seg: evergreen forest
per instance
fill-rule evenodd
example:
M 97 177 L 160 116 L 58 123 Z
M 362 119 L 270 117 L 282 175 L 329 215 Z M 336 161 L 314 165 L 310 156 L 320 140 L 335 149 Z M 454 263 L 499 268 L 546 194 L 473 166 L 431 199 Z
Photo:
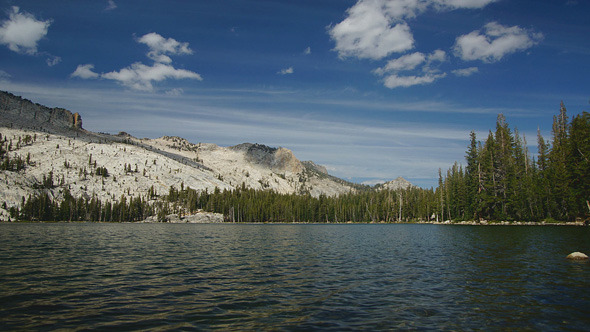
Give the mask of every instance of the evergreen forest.
M 540 221 L 555 220 L 564 221 L 589 220 L 590 213 L 590 113 L 584 112 L 569 119 L 565 106 L 561 103 L 559 114 L 554 116 L 551 137 L 547 139 L 537 132 L 537 153 L 534 158 L 529 150 L 526 137 L 510 127 L 503 114 L 498 115 L 495 130 L 490 130 L 487 136 L 480 141 L 472 131 L 465 155 L 465 164 L 457 162 L 445 171 L 438 169 L 438 187 L 427 189 L 414 187 L 392 191 L 388 190 L 366 189 L 334 197 L 294 194 L 286 195 L 267 190 L 263 191 L 242 187 L 232 190 L 201 192 L 183 186 L 179 189 L 171 187 L 166 195 L 158 196 L 152 189 L 143 197 L 127 199 L 124 195 L 118 202 L 102 202 L 98 199 L 85 197 L 75 198 L 66 191 L 61 202 L 54 202 L 47 193 L 24 198 L 20 209 L 10 208 L 11 218 L 21 220 L 58 221 L 103 221 L 108 222 L 139 221 L 156 214 L 160 221 L 166 221 L 166 216 L 172 213 L 187 214 L 202 210 L 224 214 L 226 221 L 235 222 L 374 222 L 453 221 Z M 7 170 L 18 168 L 23 161 L 14 162 L 5 160 L 1 166 Z M 53 187 L 52 182 L 43 186 Z

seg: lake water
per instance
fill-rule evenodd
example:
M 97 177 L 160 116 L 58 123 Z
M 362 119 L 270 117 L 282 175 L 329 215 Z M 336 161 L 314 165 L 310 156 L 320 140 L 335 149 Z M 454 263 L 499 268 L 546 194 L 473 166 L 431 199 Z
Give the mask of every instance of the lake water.
M 565 260 L 565 256 L 574 251 L 590 252 L 590 228 L 555 226 L 538 227 L 516 226 L 461 226 L 398 224 L 392 225 L 259 225 L 209 224 L 0 224 L 0 330 L 102 329 L 143 330 L 389 330 L 407 329 L 468 330 L 474 329 L 590 330 L 590 263 Z

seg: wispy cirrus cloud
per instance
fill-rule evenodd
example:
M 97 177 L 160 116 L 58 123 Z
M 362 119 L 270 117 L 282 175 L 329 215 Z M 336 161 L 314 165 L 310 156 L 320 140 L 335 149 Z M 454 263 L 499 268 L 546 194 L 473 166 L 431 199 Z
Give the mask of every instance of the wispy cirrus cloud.
M 0 82 L 8 82 L 11 77 L 11 75 L 6 72 L 2 70 L 0 70 Z
M 104 9 L 107 11 L 113 10 L 117 8 L 117 6 L 114 0 L 108 0 L 107 3 L 107 7 Z

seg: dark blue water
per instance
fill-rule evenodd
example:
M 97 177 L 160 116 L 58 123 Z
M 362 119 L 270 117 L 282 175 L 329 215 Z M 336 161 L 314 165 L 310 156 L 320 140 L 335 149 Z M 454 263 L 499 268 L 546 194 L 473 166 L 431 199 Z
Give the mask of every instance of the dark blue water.
M 590 253 L 590 228 L 576 227 L 393 225 L 297 225 L 89 224 L 0 224 L 0 330 L 100 329 L 143 330 L 392 330 L 404 329 L 469 330 L 525 329 L 532 330 L 590 330 L 590 263 L 569 261 L 564 257 L 575 250 Z

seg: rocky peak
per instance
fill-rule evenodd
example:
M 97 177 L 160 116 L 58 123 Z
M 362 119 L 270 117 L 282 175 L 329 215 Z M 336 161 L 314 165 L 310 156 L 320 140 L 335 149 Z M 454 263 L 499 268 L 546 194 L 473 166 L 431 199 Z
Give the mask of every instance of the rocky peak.
M 328 174 L 327 168 L 325 166 L 316 164 L 312 161 L 303 161 L 302 163 L 306 168 L 311 169 L 317 172 L 324 174 Z
M 245 143 L 229 148 L 235 151 L 244 151 L 246 160 L 252 163 L 268 167 L 274 172 L 281 173 L 289 172 L 298 173 L 303 170 L 303 166 L 300 161 L 296 158 L 291 150 L 284 148 L 275 148 L 260 144 Z
M 62 108 L 49 108 L 42 105 L 33 103 L 31 101 L 4 91 L 0 91 L 0 125 L 8 126 L 9 125 L 19 128 L 42 129 L 54 132 L 65 130 L 82 130 L 82 119 L 79 113 L 72 114 L 70 111 Z
M 400 176 L 394 180 L 385 183 L 380 186 L 382 189 L 389 190 L 407 189 L 415 186 L 412 183 Z

